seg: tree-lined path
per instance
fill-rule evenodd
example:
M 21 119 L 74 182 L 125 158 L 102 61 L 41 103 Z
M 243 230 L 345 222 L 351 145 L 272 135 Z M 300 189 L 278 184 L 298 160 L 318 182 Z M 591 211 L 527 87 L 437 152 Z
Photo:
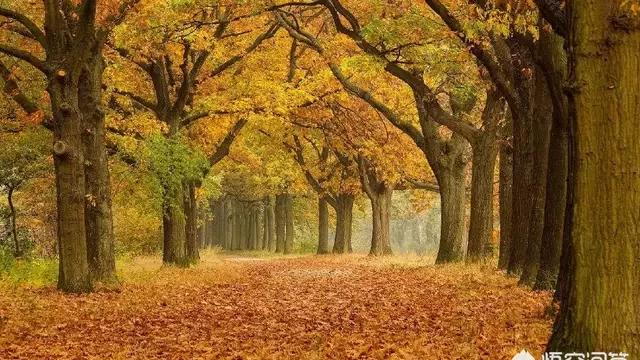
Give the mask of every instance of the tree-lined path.
M 547 295 L 532 296 L 531 292 L 491 270 L 472 269 L 458 265 L 442 267 L 416 267 L 424 263 L 398 258 L 379 260 L 356 256 L 329 258 L 305 257 L 272 259 L 207 255 L 198 269 L 160 269 L 151 259 L 139 260 L 126 266 L 122 276 L 130 282 L 117 292 L 103 291 L 81 296 L 65 296 L 50 288 L 35 290 L 15 290 L 0 296 L 0 330 L 3 335 L 0 341 L 0 358 L 164 358 L 181 359 L 204 358 L 269 359 L 273 358 L 338 359 L 422 358 L 453 359 L 509 358 L 523 347 L 540 354 L 549 335 L 552 319 L 544 312 L 550 300 Z

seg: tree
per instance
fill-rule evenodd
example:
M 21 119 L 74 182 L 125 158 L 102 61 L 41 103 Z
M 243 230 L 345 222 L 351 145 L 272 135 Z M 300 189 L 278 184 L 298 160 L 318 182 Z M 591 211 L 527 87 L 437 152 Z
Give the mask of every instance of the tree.
M 100 101 L 102 53 L 103 46 L 113 26 L 119 24 L 136 0 L 124 1 L 113 10 L 113 3 L 99 10 L 108 16 L 98 19 L 98 3 L 92 0 L 81 1 L 70 6 L 62 6 L 59 2 L 47 0 L 42 8 L 35 7 L 36 11 L 43 13 L 44 21 L 42 28 L 22 12 L 0 6 L 0 15 L 18 27 L 5 27 L 8 31 L 30 40 L 30 49 L 22 49 L 4 44 L 0 45 L 0 52 L 29 64 L 43 74 L 46 79 L 51 111 L 51 118 L 48 125 L 54 131 L 54 160 L 58 197 L 57 209 L 58 213 L 59 270 L 58 287 L 69 292 L 83 292 L 92 289 L 92 277 L 98 280 L 111 280 L 115 275 L 115 264 L 113 256 L 110 204 L 110 191 L 104 188 L 109 184 L 104 151 L 103 111 L 99 107 Z M 23 96 L 17 96 L 20 105 L 28 104 Z M 89 255 L 87 246 L 97 251 Z M 96 211 L 86 211 L 90 207 L 96 207 Z M 105 255 L 98 260 L 95 255 Z M 87 184 L 87 178 L 95 180 Z
M 632 355 L 640 353 L 640 270 L 636 263 L 640 255 L 640 235 L 637 224 L 640 213 L 640 174 L 636 171 L 640 154 L 639 127 L 640 110 L 636 96 L 640 86 L 637 70 L 640 60 L 636 55 L 640 50 L 640 21 L 638 15 L 640 4 L 636 1 L 617 1 L 605 2 L 568 1 L 567 27 L 570 53 L 569 72 L 571 114 L 570 133 L 573 141 L 571 168 L 574 173 L 570 187 L 572 216 L 569 228 L 572 248 L 565 290 L 562 294 L 562 303 L 548 348 L 555 351 L 606 351 L 625 352 Z
M 445 113 L 431 89 L 426 85 L 423 77 L 415 72 L 404 69 L 397 61 L 386 58 L 395 56 L 395 51 L 384 51 L 377 48 L 365 39 L 361 32 L 362 28 L 355 16 L 337 2 L 321 1 L 320 4 L 328 9 L 337 30 L 351 38 L 360 49 L 384 62 L 384 70 L 407 85 L 413 94 L 417 113 L 419 126 L 414 125 L 411 121 L 407 121 L 397 112 L 371 93 L 348 78 L 336 62 L 329 59 L 327 51 L 314 36 L 300 27 L 286 15 L 280 14 L 278 19 L 292 37 L 305 44 L 323 57 L 333 74 L 348 92 L 360 98 L 386 117 L 393 125 L 405 132 L 424 153 L 438 181 L 441 198 L 442 212 L 442 220 L 440 248 L 437 262 L 459 261 L 464 257 L 464 230 L 465 170 L 467 162 L 464 158 L 465 140 L 455 132 L 449 139 L 443 138 L 438 130 L 439 125 L 431 120 L 435 116 L 441 116 Z M 343 17 L 349 23 L 347 28 L 342 22 Z M 469 108 L 461 109 L 463 113 L 470 112 Z M 306 5 L 318 5 L 318 3 L 310 3 Z
M 14 204 L 14 196 L 25 184 L 34 179 L 43 175 L 50 167 L 49 158 L 46 145 L 49 139 L 48 135 L 44 130 L 38 129 L 28 129 L 16 134 L 0 134 L 0 141 L 3 145 L 3 150 L 0 154 L 0 191 L 6 194 L 10 213 L 10 232 L 14 246 L 14 257 L 21 257 L 26 255 L 24 246 L 21 243 L 18 234 L 17 211 Z
M 209 12 L 175 6 L 167 5 L 166 12 L 158 14 L 158 9 L 150 9 L 152 15 L 165 17 L 178 16 L 183 12 L 195 12 L 196 20 L 189 16 L 179 21 L 176 27 L 163 29 L 157 33 L 156 29 L 149 30 L 158 42 L 159 52 L 155 47 L 151 48 L 146 44 L 134 43 L 130 46 L 139 50 L 135 51 L 123 46 L 116 46 L 117 53 L 142 70 L 145 80 L 151 82 L 151 95 L 144 94 L 148 89 L 123 90 L 115 86 L 114 92 L 130 99 L 154 114 L 159 121 L 167 126 L 166 137 L 176 137 L 198 121 L 205 120 L 216 114 L 207 108 L 209 104 L 197 101 L 202 94 L 203 84 L 222 74 L 260 46 L 266 40 L 274 36 L 278 29 L 276 26 L 266 26 L 266 30 L 261 34 L 240 53 L 233 55 L 216 65 L 211 66 L 211 52 L 207 47 L 213 45 L 209 42 L 197 43 L 200 36 L 205 38 L 209 36 L 215 41 L 221 41 L 227 37 L 235 38 L 239 35 L 228 34 L 231 25 L 246 17 L 242 14 L 235 14 L 236 7 L 216 4 L 217 18 L 209 18 Z M 169 196 L 175 196 L 178 201 L 185 196 L 184 207 L 169 206 L 170 200 L 165 201 L 165 251 L 185 257 L 184 259 L 171 256 L 164 256 L 166 263 L 186 264 L 195 263 L 199 259 L 196 233 L 197 205 L 191 198 L 196 192 L 200 178 L 185 179 L 182 190 L 164 191 Z M 211 167 L 226 157 L 233 142 L 247 122 L 246 118 L 241 117 L 235 123 L 216 149 L 208 158 Z M 168 231 L 185 226 L 185 231 Z M 121 41 L 131 43 L 130 37 Z M 168 39 L 177 44 L 167 44 Z M 177 249 L 186 246 L 184 251 Z M 208 169 L 202 175 L 208 174 Z

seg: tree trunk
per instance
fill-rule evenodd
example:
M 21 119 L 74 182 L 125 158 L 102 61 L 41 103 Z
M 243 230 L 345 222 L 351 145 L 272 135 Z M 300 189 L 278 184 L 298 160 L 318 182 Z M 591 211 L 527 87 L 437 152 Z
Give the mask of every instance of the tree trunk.
M 286 225 L 286 220 L 285 197 L 287 195 L 279 194 L 276 195 L 275 210 L 275 217 L 276 239 L 276 246 L 275 253 L 283 253 L 285 245 Z
M 535 66 L 533 62 L 533 55 L 526 43 L 528 39 L 515 36 L 509 41 L 512 52 L 511 60 L 514 82 L 522 108 L 518 109 L 511 108 L 513 131 L 513 163 L 512 208 L 512 235 L 509 253 L 510 255 L 509 264 L 507 269 L 510 274 L 521 274 L 527 254 L 527 244 L 529 232 L 530 218 L 532 211 L 531 181 L 533 174 L 534 157 L 533 132 L 534 117 L 533 112 L 534 105 L 535 85 L 534 79 L 531 75 Z M 523 71 L 524 68 L 531 71 Z
M 354 196 L 351 194 L 341 193 L 336 197 L 337 202 L 336 215 L 337 220 L 336 223 L 336 229 L 334 242 L 333 253 L 340 254 L 349 253 L 351 245 L 353 213 Z
M 115 263 L 115 253 L 110 180 L 106 147 L 105 115 L 100 103 L 102 98 L 102 80 L 104 68 L 102 55 L 98 53 L 90 60 L 80 76 L 79 85 L 79 106 L 82 113 L 84 130 L 83 138 L 85 165 L 85 218 L 86 236 L 89 268 L 92 280 L 105 283 L 117 283 Z
M 544 75 L 541 69 L 537 67 L 535 75 L 535 98 L 533 131 L 534 145 L 534 162 L 529 192 L 531 199 L 531 213 L 529 217 L 529 233 L 527 239 L 527 247 L 520 281 L 521 285 L 534 286 L 539 268 L 542 239 L 544 227 L 546 191 L 550 137 L 550 133 L 553 114 L 553 106 L 550 92 Z M 537 44 L 541 47 L 542 40 Z
M 224 231 L 224 250 L 233 250 L 233 237 L 234 229 L 233 216 L 234 218 L 233 199 L 227 199 L 224 203 L 224 220 L 225 224 Z
M 501 146 L 500 155 L 499 186 L 500 226 L 500 251 L 498 265 L 498 269 L 507 270 L 510 257 L 510 247 L 512 236 L 512 219 L 513 191 L 512 187 L 513 183 L 513 166 L 512 147 L 510 143 Z M 507 127 L 511 126 L 509 123 Z
M 567 192 L 569 159 L 567 99 L 563 87 L 566 79 L 567 69 L 567 55 L 564 48 L 565 40 L 559 36 L 552 33 L 542 32 L 541 37 L 543 65 L 545 69 L 545 75 L 550 88 L 554 106 L 549 155 L 549 165 L 547 177 L 547 190 L 545 208 L 545 223 L 543 231 L 540 264 L 534 289 L 539 290 L 552 290 L 556 288 L 559 271 L 564 238 L 565 217 L 567 205 Z
M 169 265 L 187 266 L 185 247 L 186 237 L 186 221 L 183 209 L 184 205 L 184 189 L 180 187 L 172 190 L 167 190 L 165 194 L 165 199 L 163 203 L 163 234 L 164 238 L 163 257 L 163 263 Z
M 453 161 L 457 163 L 449 167 L 440 167 L 437 177 L 440 190 L 441 202 L 441 231 L 439 248 L 436 263 L 440 264 L 444 263 L 460 261 L 464 259 L 465 214 L 465 167 L 456 157 Z
M 530 194 L 531 184 L 531 179 L 533 175 L 532 133 L 531 124 L 528 123 L 527 116 L 513 121 L 514 133 L 513 141 L 514 147 L 513 158 L 512 213 L 512 235 L 509 253 L 510 255 L 508 270 L 509 274 L 520 274 L 524 265 L 526 257 L 527 243 L 529 231 L 531 211 L 533 204 Z
M 264 201 L 265 211 L 265 227 L 264 231 L 266 236 L 266 240 L 265 249 L 271 252 L 275 251 L 276 245 L 275 227 L 274 226 L 275 219 L 274 208 L 271 198 L 267 197 Z
M 198 211 L 196 195 L 196 185 L 192 182 L 188 182 L 185 187 L 185 193 L 184 206 L 186 226 L 185 230 L 186 238 L 185 248 L 186 256 L 186 262 L 189 264 L 196 264 L 200 259 L 200 255 L 199 253 L 200 245 L 198 241 Z
M 247 250 L 248 239 L 247 218 L 247 212 L 246 205 L 239 201 L 238 206 L 239 213 L 238 220 L 239 220 L 238 224 L 239 242 L 238 244 L 241 251 Z
M 553 351 L 577 351 L 584 352 L 601 351 L 624 352 L 631 358 L 640 355 L 640 244 L 640 205 L 640 173 L 637 168 L 640 158 L 640 104 L 638 100 L 640 57 L 640 21 L 631 8 L 634 3 L 623 0 L 569 2 L 571 33 L 568 48 L 572 50 L 569 83 L 579 85 L 579 90 L 571 93 L 572 125 L 570 134 L 575 134 L 575 164 L 573 221 L 571 229 L 573 253 L 567 292 L 563 293 L 562 304 L 548 348 Z
M 54 79 L 50 79 L 48 89 L 54 121 L 54 159 L 57 195 L 59 267 L 58 288 L 66 292 L 84 292 L 91 291 L 92 287 L 88 262 L 85 214 L 85 187 L 84 156 L 82 136 L 83 129 L 80 109 L 78 103 L 78 87 L 71 74 L 60 73 Z
M 250 205 L 251 207 L 248 213 L 248 221 L 247 225 L 248 229 L 248 237 L 249 243 L 248 248 L 251 250 L 257 250 L 257 235 L 255 223 L 256 223 L 256 212 L 254 206 Z
M 369 254 L 371 256 L 391 255 L 392 253 L 390 238 L 390 211 L 393 189 L 390 187 L 383 184 L 380 186 L 376 186 L 377 190 L 370 199 L 372 207 L 372 214 L 373 220 L 371 246 Z
M 294 219 L 293 198 L 291 195 L 287 194 L 285 198 L 285 207 L 286 225 L 286 229 L 284 250 L 284 254 L 288 254 L 292 253 L 293 249 L 295 236 Z
M 257 250 L 264 250 L 265 237 L 263 236 L 263 232 L 261 231 L 265 226 L 261 226 L 264 222 L 264 212 L 261 203 L 258 203 L 256 209 L 255 229 L 257 240 Z
M 14 188 L 9 188 L 7 195 L 8 204 L 10 212 L 10 220 L 11 232 L 15 247 L 14 252 L 14 257 L 18 258 L 22 257 L 24 254 L 19 241 L 17 229 L 17 221 L 16 210 L 13 201 L 13 196 Z
M 328 203 L 325 197 L 320 196 L 318 203 L 318 242 L 317 255 L 329 254 L 329 214 Z
M 493 251 L 492 244 L 493 222 L 493 184 L 496 160 L 498 152 L 498 146 L 496 142 L 497 136 L 496 132 L 486 129 L 483 133 L 479 135 L 472 148 L 473 153 L 472 158 L 471 199 L 471 206 L 470 223 L 468 241 L 467 261 L 486 261 L 492 258 Z
M 551 139 L 549 151 L 549 167 L 547 177 L 547 189 L 545 209 L 545 221 L 542 240 L 540 264 L 534 289 L 539 290 L 551 290 L 555 289 L 557 279 L 559 271 L 564 233 L 564 223 L 566 207 L 568 166 L 568 140 L 566 128 L 560 128 L 555 120 L 551 133 Z

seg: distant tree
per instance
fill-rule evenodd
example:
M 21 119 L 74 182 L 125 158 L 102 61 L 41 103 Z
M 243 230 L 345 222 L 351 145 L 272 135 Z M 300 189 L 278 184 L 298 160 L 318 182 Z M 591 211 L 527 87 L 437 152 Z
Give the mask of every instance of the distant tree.
M 0 143 L 2 143 L 3 150 L 0 154 L 0 192 L 6 195 L 9 209 L 9 233 L 13 241 L 14 251 L 14 257 L 21 257 L 25 255 L 25 247 L 21 244 L 18 236 L 17 211 L 14 201 L 14 195 L 18 191 L 31 180 L 41 176 L 50 169 L 49 156 L 46 145 L 49 144 L 47 131 L 39 129 L 35 129 L 21 132 L 17 134 L 4 134 L 0 135 Z

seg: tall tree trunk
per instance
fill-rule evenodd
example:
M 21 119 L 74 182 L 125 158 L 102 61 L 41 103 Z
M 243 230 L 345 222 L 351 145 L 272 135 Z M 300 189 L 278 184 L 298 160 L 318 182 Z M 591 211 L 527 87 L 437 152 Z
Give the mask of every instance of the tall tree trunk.
M 328 203 L 326 199 L 321 194 L 318 201 L 318 243 L 317 254 L 320 255 L 329 253 L 329 214 Z
M 190 181 L 185 184 L 185 195 L 184 206 L 186 226 L 185 230 L 186 238 L 185 246 L 186 258 L 186 262 L 189 264 L 194 264 L 198 262 L 200 258 L 199 249 L 200 249 L 200 245 L 198 241 L 198 211 L 196 195 L 196 184 Z
M 493 245 L 492 241 L 494 217 L 494 210 L 493 203 L 495 166 L 499 149 L 499 145 L 497 141 L 499 128 L 498 124 L 504 109 L 504 102 L 501 94 L 497 91 L 487 91 L 487 97 L 482 116 L 482 128 L 475 131 L 474 135 L 470 140 L 472 151 L 471 206 L 468 242 L 467 261 L 489 261 L 493 255 Z
M 512 235 L 512 227 L 513 183 L 513 149 L 509 140 L 504 142 L 500 149 L 499 190 L 500 224 L 500 243 L 498 269 L 507 270 L 510 257 L 510 250 Z M 508 122 L 505 127 L 508 135 L 511 135 L 511 124 L 510 117 L 508 117 Z M 508 138 L 511 136 L 505 136 Z
M 284 254 L 288 254 L 292 253 L 294 245 L 295 234 L 294 221 L 294 217 L 293 198 L 291 195 L 287 194 L 285 198 L 286 229 L 284 250 Z
M 264 212 L 262 207 L 262 203 L 258 203 L 256 209 L 255 229 L 257 240 L 257 250 L 264 250 L 265 236 L 264 238 L 262 230 L 264 226 L 260 226 L 264 223 Z
M 265 249 L 271 252 L 275 251 L 276 245 L 275 224 L 275 220 L 274 207 L 272 203 L 271 197 L 266 197 L 264 201 L 265 211 L 265 229 L 266 239 Z
M 255 224 L 257 215 L 253 204 L 252 204 L 249 210 L 248 217 L 248 224 L 247 222 L 249 244 L 248 248 L 251 250 L 257 250 L 257 235 L 256 228 Z
M 247 224 L 247 211 L 246 206 L 243 202 L 238 202 L 239 213 L 238 220 L 239 220 L 238 225 L 238 231 L 239 235 L 238 238 L 239 242 L 238 244 L 241 251 L 247 250 L 248 239 Z
M 546 191 L 550 137 L 550 133 L 553 114 L 553 106 L 551 96 L 546 79 L 541 69 L 537 67 L 535 73 L 535 97 L 533 133 L 534 143 L 534 162 L 529 192 L 531 197 L 531 213 L 529 217 L 529 233 L 527 239 L 527 245 L 522 274 L 520 278 L 520 284 L 533 286 L 535 282 L 539 268 L 542 238 L 544 228 Z M 538 41 L 538 47 L 544 41 Z
M 84 148 L 82 139 L 83 125 L 78 100 L 78 85 L 73 75 L 60 70 L 55 78 L 50 80 L 48 89 L 54 121 L 54 159 L 57 195 L 59 267 L 58 288 L 67 292 L 84 292 L 91 291 L 92 287 L 88 263 L 85 214 L 85 195 Z
M 21 248 L 17 230 L 17 221 L 16 210 L 13 202 L 13 198 L 14 188 L 9 188 L 7 194 L 7 199 L 9 207 L 10 213 L 10 222 L 11 232 L 15 247 L 14 251 L 14 255 L 17 259 L 24 255 L 22 248 Z
M 89 270 L 92 280 L 104 283 L 117 283 L 115 261 L 115 240 L 113 228 L 111 193 L 106 142 L 105 119 L 104 111 L 101 107 L 102 91 L 102 81 L 104 68 L 103 59 L 99 51 L 88 62 L 80 77 L 79 84 L 79 105 L 83 118 L 83 138 L 85 165 L 85 223 Z
M 285 199 L 286 195 L 282 194 L 276 195 L 275 210 L 275 217 L 276 239 L 276 246 L 275 253 L 283 253 L 285 248 L 286 222 L 286 208 Z
M 530 195 L 531 183 L 531 179 L 533 175 L 532 132 L 531 125 L 526 120 L 527 116 L 513 121 L 514 130 L 513 173 L 512 198 L 513 203 L 512 208 L 512 235 L 509 253 L 510 255 L 508 270 L 509 274 L 520 274 L 524 265 L 527 254 L 526 255 L 532 205 L 532 198 Z
M 436 261 L 439 264 L 450 262 L 462 261 L 464 257 L 465 217 L 465 165 L 460 159 L 456 158 L 451 160 L 455 163 L 450 165 L 450 167 L 442 166 L 437 172 L 438 185 L 440 189 L 441 205 L 441 228 L 440 243 Z
M 557 280 L 559 274 L 561 257 L 564 239 L 565 216 L 566 212 L 569 159 L 567 99 L 563 88 L 567 72 L 567 55 L 564 49 L 564 39 L 552 33 L 542 31 L 541 36 L 543 66 L 545 70 L 545 74 L 551 93 L 554 105 L 549 154 L 549 165 L 547 177 L 547 190 L 545 208 L 545 223 L 543 231 L 540 264 L 534 289 L 539 290 L 552 290 L 556 288 Z
M 493 184 L 496 160 L 498 152 L 497 138 L 497 134 L 495 130 L 485 129 L 485 131 L 479 135 L 472 147 L 473 154 L 472 159 L 471 198 L 471 209 L 468 242 L 467 261 L 485 261 L 491 259 L 493 252 L 492 244 L 493 222 Z
M 164 239 L 163 256 L 163 263 L 169 265 L 174 265 L 183 266 L 187 265 L 185 248 L 186 236 L 186 221 L 183 209 L 184 205 L 184 190 L 181 186 L 175 189 L 167 189 L 165 192 L 165 198 L 163 204 L 163 235 Z
M 234 216 L 233 199 L 226 199 L 224 206 L 224 219 L 225 225 L 224 230 L 225 234 L 224 243 L 224 250 L 234 250 L 233 243 L 234 224 L 233 222 Z
M 511 59 L 514 82 L 522 108 L 518 109 L 511 108 L 513 131 L 513 163 L 512 208 L 512 232 L 509 264 L 507 269 L 510 274 L 520 275 L 527 255 L 527 246 L 529 231 L 531 211 L 533 206 L 531 192 L 534 161 L 533 129 L 534 119 L 533 110 L 534 106 L 535 84 L 534 78 L 530 74 L 534 73 L 533 57 L 527 44 L 529 40 L 515 35 L 510 41 L 512 55 Z
M 336 228 L 333 253 L 338 254 L 349 253 L 350 251 L 352 232 L 353 210 L 354 198 L 353 194 L 341 193 L 336 196 L 337 203 L 336 214 L 337 221 L 336 222 Z
M 261 250 L 269 250 L 269 218 L 268 220 L 269 214 L 269 198 L 265 197 L 262 202 L 263 215 L 262 230 L 262 235 L 263 241 Z
M 606 1 L 569 1 L 570 35 L 569 40 L 570 58 L 570 83 L 579 86 L 571 95 L 572 122 L 570 134 L 575 134 L 575 164 L 575 193 L 571 231 L 573 252 L 567 291 L 563 294 L 562 303 L 548 348 L 554 351 L 603 351 L 626 352 L 630 358 L 640 354 L 640 248 L 640 205 L 640 173 L 637 168 L 640 158 L 640 103 L 638 99 L 640 80 L 637 73 L 640 65 L 640 21 L 631 8 L 635 3 L 623 0 Z
M 539 268 L 534 289 L 539 290 L 554 290 L 559 272 L 564 234 L 564 223 L 566 207 L 568 164 L 568 139 L 566 129 L 559 128 L 555 121 L 551 132 L 551 141 L 549 151 L 549 167 L 547 177 L 547 189 L 545 209 L 545 221 L 543 233 Z
M 390 238 L 390 211 L 393 189 L 393 188 L 385 185 L 377 186 L 376 190 L 370 197 L 373 221 L 371 245 L 369 255 L 374 256 L 391 255 L 392 253 Z

